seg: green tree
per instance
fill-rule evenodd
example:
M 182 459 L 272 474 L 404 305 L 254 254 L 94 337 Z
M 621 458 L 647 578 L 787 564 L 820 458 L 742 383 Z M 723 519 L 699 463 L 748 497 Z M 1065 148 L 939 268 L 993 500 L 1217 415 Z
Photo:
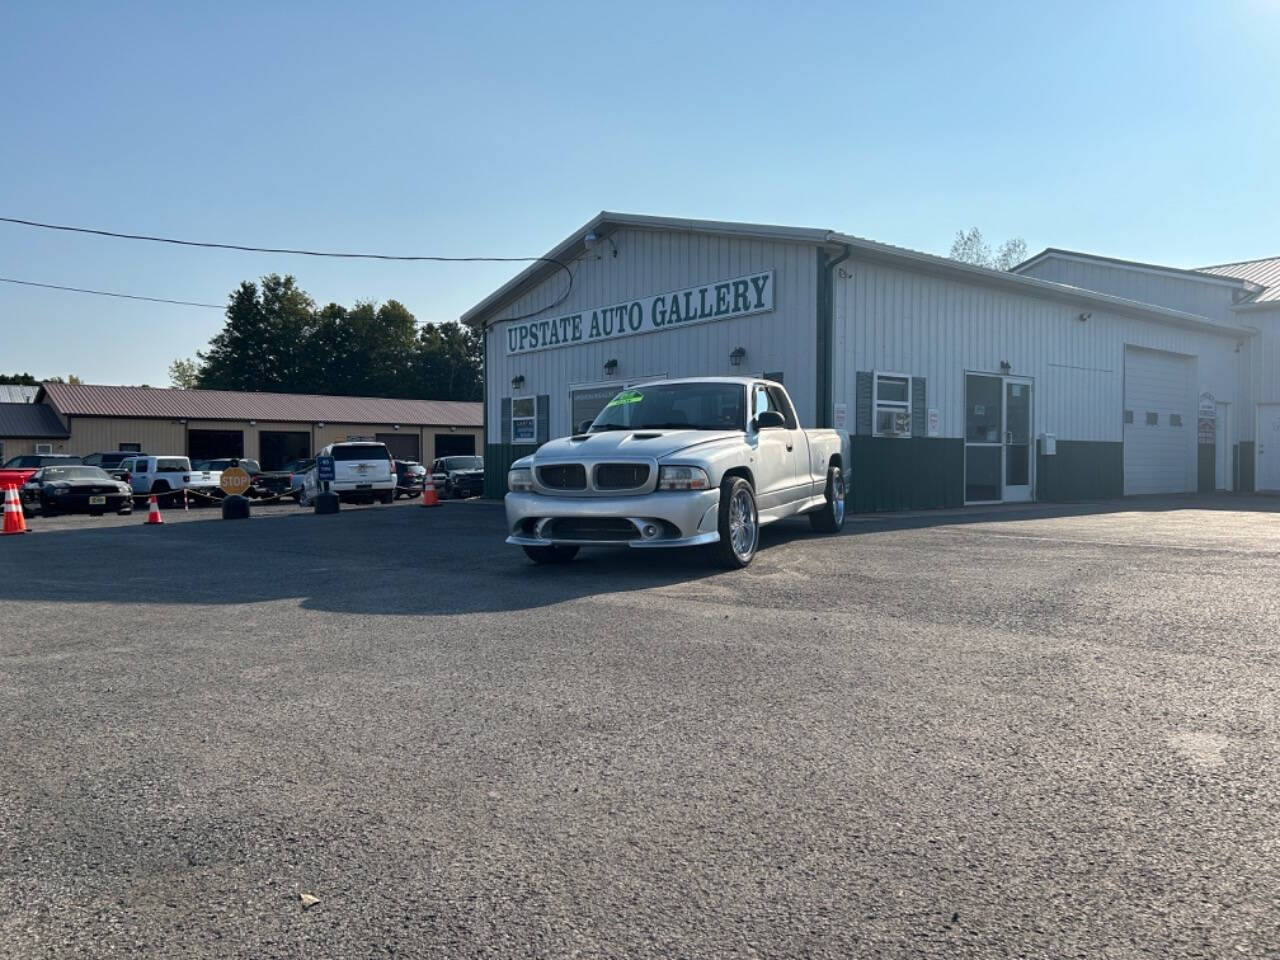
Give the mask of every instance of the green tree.
M 481 400 L 483 342 L 475 332 L 456 323 L 420 326 L 413 315 L 400 301 L 359 301 L 350 308 L 332 302 L 317 310 L 309 296 L 297 286 L 292 277 L 264 276 L 259 283 L 246 282 L 230 295 L 226 322 L 204 353 L 197 353 L 196 385 L 208 388 L 413 398 Z M 176 385 L 189 371 L 176 360 L 169 373 Z
M 196 360 L 180 358 L 173 360 L 168 369 L 171 385 L 176 388 L 185 390 L 194 389 L 199 385 L 200 369 Z
M 29 373 L 25 372 L 21 374 L 0 374 L 0 384 L 10 385 L 39 386 L 40 382 Z
M 968 231 L 958 231 L 954 239 L 949 256 L 953 259 L 985 268 L 1008 271 L 1026 259 L 1027 245 L 1021 237 L 1015 237 L 1005 241 L 994 254 L 979 229 L 975 226 Z

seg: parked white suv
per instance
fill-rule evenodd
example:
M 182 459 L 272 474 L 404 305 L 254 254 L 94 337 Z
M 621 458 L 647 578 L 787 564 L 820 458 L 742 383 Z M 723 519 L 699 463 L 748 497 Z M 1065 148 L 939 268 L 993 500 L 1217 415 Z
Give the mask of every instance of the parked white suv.
M 378 442 L 359 441 L 330 444 L 317 455 L 334 457 L 335 478 L 329 485 L 330 491 L 338 494 L 342 500 L 390 503 L 394 500 L 397 481 L 393 458 L 386 445 Z M 304 476 L 299 503 L 304 506 L 310 505 L 318 493 L 323 492 L 323 485 L 318 478 L 318 469 L 314 464 Z
M 121 462 L 119 469 L 127 472 L 131 475 L 130 484 L 136 494 L 155 494 L 162 502 L 171 503 L 179 499 L 176 495 L 185 489 L 196 491 L 209 496 L 219 495 L 221 471 L 193 470 L 190 460 L 184 456 L 135 456 Z

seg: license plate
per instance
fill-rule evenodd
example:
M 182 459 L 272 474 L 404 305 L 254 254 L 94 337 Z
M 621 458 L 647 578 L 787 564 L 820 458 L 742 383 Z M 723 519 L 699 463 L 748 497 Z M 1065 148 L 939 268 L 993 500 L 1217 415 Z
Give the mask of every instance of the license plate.
M 361 490 L 372 489 L 372 484 L 357 484 L 356 489 Z
M 89 505 L 105 505 L 106 501 L 106 496 L 89 496 Z

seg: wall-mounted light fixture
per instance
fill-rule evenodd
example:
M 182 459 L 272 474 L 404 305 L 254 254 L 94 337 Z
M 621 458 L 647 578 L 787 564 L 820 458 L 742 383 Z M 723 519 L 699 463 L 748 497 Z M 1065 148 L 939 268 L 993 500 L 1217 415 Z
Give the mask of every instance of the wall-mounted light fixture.
M 729 356 L 730 363 L 734 366 L 740 366 L 745 358 L 746 354 L 746 349 L 740 346 L 733 350 Z
M 321 421 L 316 423 L 316 427 L 321 428 L 325 427 L 325 422 Z
M 522 388 L 526 379 L 521 373 L 511 379 L 511 385 L 513 390 L 518 390 Z
M 256 426 L 257 424 L 256 420 L 249 420 L 248 423 L 251 426 Z
M 1242 341 L 1238 341 L 1235 346 L 1235 353 L 1240 353 L 1243 343 Z
M 1081 323 L 1086 322 L 1091 319 L 1091 312 L 1084 312 L 1080 314 L 1078 318 Z
M 618 361 L 616 358 L 612 358 L 604 364 L 604 371 L 607 376 L 611 376 L 617 371 L 618 365 Z
M 601 239 L 607 240 L 612 250 L 612 255 L 615 259 L 618 255 L 618 249 L 611 237 L 607 235 L 602 238 L 593 231 L 589 231 L 584 237 L 584 246 L 586 250 L 590 251 L 599 243 Z
M 1002 360 L 1000 363 L 1000 368 L 1002 372 L 1006 374 L 1010 372 L 1012 368 L 1010 363 L 1006 360 Z
M 456 432 L 457 428 L 456 426 L 450 426 L 448 430 L 452 433 Z
M 398 431 L 400 429 L 400 425 L 397 423 L 398 424 L 393 424 L 393 429 Z

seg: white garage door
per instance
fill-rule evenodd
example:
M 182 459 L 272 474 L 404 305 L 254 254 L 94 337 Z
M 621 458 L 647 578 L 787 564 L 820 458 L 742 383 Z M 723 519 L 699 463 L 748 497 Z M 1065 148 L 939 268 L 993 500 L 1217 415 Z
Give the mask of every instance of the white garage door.
M 1195 430 L 1192 382 L 1192 357 L 1128 346 L 1125 353 L 1124 474 L 1125 494 L 1142 494 L 1188 492 L 1195 490 L 1194 454 Z

